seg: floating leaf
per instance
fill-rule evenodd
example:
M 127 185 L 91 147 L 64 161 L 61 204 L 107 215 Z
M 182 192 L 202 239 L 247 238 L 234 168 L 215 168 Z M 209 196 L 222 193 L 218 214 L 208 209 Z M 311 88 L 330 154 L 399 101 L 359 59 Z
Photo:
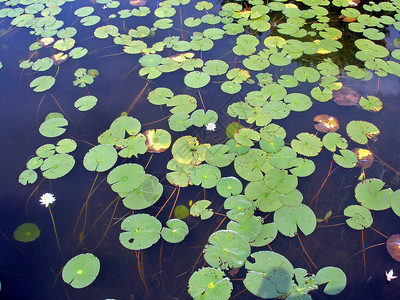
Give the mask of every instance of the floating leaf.
M 25 223 L 20 225 L 15 229 L 15 230 L 13 235 L 15 240 L 22 242 L 31 242 L 35 240 L 39 237 L 40 233 L 40 231 L 36 224 L 32 223 Z
M 175 218 L 180 219 L 184 219 L 188 217 L 189 215 L 189 210 L 187 206 L 183 205 L 177 205 L 174 210 L 174 214 Z
M 168 162 L 167 167 L 167 169 L 172 171 L 174 172 L 171 172 L 167 173 L 166 177 L 169 182 L 173 185 L 181 187 L 185 187 L 188 186 L 190 179 L 190 174 L 193 169 L 193 165 L 189 164 L 184 164 L 180 163 L 174 159 L 172 159 Z
M 286 105 L 293 111 L 300 112 L 308 110 L 312 106 L 312 102 L 310 99 L 310 97 L 304 94 L 298 93 L 291 93 L 287 95 L 286 95 L 284 99 L 284 102 L 288 104 Z
M 324 293 L 328 294 L 329 295 L 335 295 L 339 293 L 345 288 L 347 280 L 346 277 L 345 273 L 340 269 L 335 267 L 324 267 L 318 271 L 316 275 L 318 284 L 319 285 L 326 283 L 328 283 L 327 284 L 324 289 Z
M 296 152 L 305 156 L 317 156 L 321 150 L 323 145 L 322 141 L 317 137 L 314 135 L 307 133 L 304 132 L 299 134 L 295 137 L 299 140 L 292 140 L 291 145 L 292 147 Z
M 23 185 L 30 184 L 34 183 L 37 179 L 38 176 L 36 172 L 32 170 L 28 169 L 26 170 L 25 170 L 19 175 L 18 182 Z
M 347 140 L 340 135 L 340 134 L 333 132 L 324 135 L 323 140 L 322 140 L 325 147 L 327 149 L 332 152 L 334 152 L 336 151 L 336 147 L 338 147 L 341 149 L 346 149 L 348 145 Z
M 163 152 L 168 149 L 171 143 L 171 136 L 169 132 L 165 130 L 161 129 L 150 129 L 142 133 L 146 136 L 146 145 L 148 149 L 147 151 L 151 153 L 159 153 Z
M 197 71 L 192 71 L 185 76 L 184 81 L 185 85 L 192 88 L 201 88 L 207 85 L 210 81 L 210 75 L 206 73 Z
M 230 150 L 229 146 L 220 144 L 216 144 L 218 145 L 214 145 L 207 149 L 205 161 L 209 164 L 215 166 L 219 168 L 227 166 L 234 160 L 235 156 L 234 154 L 227 152 Z
M 210 201 L 206 200 L 200 200 L 196 202 L 190 207 L 190 214 L 193 216 L 198 217 L 200 216 L 202 220 L 204 220 L 210 218 L 213 214 L 212 209 L 208 209 L 208 207 L 211 203 Z
M 339 151 L 341 155 L 335 154 L 333 156 L 333 160 L 339 165 L 345 168 L 351 168 L 355 167 L 358 161 L 357 157 L 352 151 L 348 150 L 341 150 L 343 149 L 339 150 Z
M 338 121 L 335 117 L 324 114 L 321 114 L 314 117 L 314 121 L 318 123 L 313 125 L 315 126 L 314 127 L 317 131 L 325 133 L 334 132 L 338 130 L 339 129 L 339 125 Z
M 59 178 L 65 175 L 70 172 L 73 167 L 75 163 L 75 160 L 71 155 L 67 154 L 56 154 L 49 157 L 45 160 L 41 166 L 41 171 L 43 172 L 43 176 L 47 178 L 48 179 L 54 179 Z
M 138 210 L 147 208 L 151 206 L 161 197 L 163 190 L 163 186 L 159 182 L 158 178 L 152 175 L 146 174 L 145 175 L 144 183 L 141 186 L 126 194 L 123 194 L 123 204 L 128 208 L 132 210 Z
M 254 263 L 247 261 L 245 266 L 248 271 L 243 282 L 246 288 L 253 294 L 262 298 L 273 298 L 282 297 L 289 293 L 292 283 L 292 278 L 294 273 L 294 269 L 290 262 L 283 256 L 277 253 L 269 251 L 261 251 L 250 254 L 255 261 Z
M 358 230 L 362 230 L 371 226 L 373 221 L 373 219 L 370 211 L 366 208 L 362 206 L 358 205 L 351 205 L 347 207 L 346 207 L 344 211 L 344 215 L 351 218 L 346 220 L 346 223 L 352 228 Z
M 344 85 L 341 89 L 333 92 L 333 100 L 338 104 L 342 106 L 350 106 L 357 105 L 360 99 L 360 96 L 358 92 Z
M 126 218 L 121 224 L 121 228 L 124 232 L 120 233 L 119 239 L 122 245 L 127 248 L 131 250 L 138 250 L 145 249 L 150 247 L 157 242 L 160 238 L 160 234 L 162 226 L 159 220 L 154 217 L 147 214 L 135 214 Z
M 371 139 L 375 140 L 377 135 L 381 134 L 380 133 L 379 129 L 373 124 L 365 121 L 351 121 L 347 124 L 346 129 L 346 131 L 349 137 L 354 141 L 360 144 L 367 144 L 368 142 L 368 138 Z
M 137 164 L 129 163 L 123 164 L 118 166 L 111 171 L 110 172 L 107 177 L 107 181 L 111 186 L 112 190 L 118 193 L 128 193 L 136 189 L 141 186 L 144 182 L 145 178 L 145 173 L 143 167 Z
M 356 148 L 352 150 L 357 157 L 358 160 L 357 165 L 359 167 L 365 170 L 366 169 L 372 166 L 374 160 L 374 156 L 372 152 L 370 150 L 361 148 Z
M 361 97 L 359 103 L 360 106 L 364 109 L 368 111 L 375 112 L 377 112 L 381 110 L 383 105 L 380 99 L 374 96 L 372 96 L 368 95 L 367 98 Z
M 393 192 L 390 188 L 382 190 L 383 186 L 384 186 L 384 182 L 378 179 L 368 179 L 356 185 L 355 192 L 355 196 L 358 202 L 363 206 L 371 210 L 384 210 L 390 207 L 390 199 Z
M 49 89 L 53 86 L 55 82 L 55 78 L 51 76 L 41 76 L 35 79 L 30 83 L 30 87 L 36 92 L 41 92 L 45 91 Z
M 59 141 L 56 146 L 56 151 L 59 153 L 69 153 L 74 151 L 77 147 L 77 145 L 75 141 L 71 139 L 67 138 Z
M 197 166 L 190 175 L 190 179 L 193 184 L 196 185 L 200 185 L 204 188 L 208 189 L 216 186 L 221 177 L 221 172 L 217 167 L 205 164 L 199 166 Z
M 96 105 L 98 100 L 95 96 L 91 95 L 87 96 L 85 96 L 81 97 L 75 101 L 74 106 L 76 108 L 80 111 L 87 111 L 91 109 Z
M 305 82 L 307 81 L 311 83 L 317 82 L 320 78 L 320 74 L 316 69 L 309 67 L 298 67 L 294 72 L 294 76 L 297 80 L 301 82 Z
M 131 136 L 137 135 L 140 131 L 141 129 L 141 125 L 139 121 L 135 118 L 128 116 L 121 116 L 114 120 L 110 126 L 111 133 L 113 137 L 121 139 L 125 138 L 126 133 Z
M 223 197 L 228 198 L 226 197 L 234 196 L 240 194 L 243 188 L 243 186 L 239 179 L 238 179 L 234 177 L 223 177 L 218 183 L 216 188 L 217 188 L 218 195 L 219 194 Z
M 178 243 L 182 241 L 189 232 L 189 228 L 185 222 L 179 219 L 171 219 L 166 222 L 167 227 L 164 227 L 161 232 L 161 235 L 163 239 L 170 243 Z
M 102 172 L 106 171 L 110 169 L 114 166 L 116 162 L 118 157 L 117 152 L 113 146 L 108 144 L 104 144 L 102 145 L 98 145 L 90 149 L 85 155 L 83 160 L 83 164 L 86 169 L 90 171 Z
M 100 269 L 100 262 L 97 257 L 90 253 L 84 253 L 86 254 L 81 254 L 74 257 L 67 262 L 62 271 L 62 277 L 65 282 L 75 288 L 83 288 L 91 284 L 95 280 L 99 273 Z
M 251 141 L 259 141 L 260 139 L 260 134 L 256 131 L 252 129 L 248 128 L 242 128 L 236 133 L 234 133 L 234 138 L 236 142 L 244 146 L 250 147 L 254 145 L 255 144 Z
M 269 164 L 266 163 L 268 155 L 263 151 L 259 149 L 250 149 L 246 154 L 242 155 L 236 157 L 234 165 L 236 173 L 240 176 L 246 180 L 251 181 L 255 181 L 262 180 L 264 176 L 262 172 L 267 172 L 269 168 Z
M 287 236 L 292 237 L 297 233 L 297 226 L 304 233 L 302 234 L 308 235 L 312 233 L 316 227 L 316 218 L 314 213 L 307 205 L 302 204 L 292 207 L 284 206 L 276 211 L 274 214 L 274 222 L 281 233 Z
M 209 267 L 205 267 L 197 271 L 192 274 L 189 280 L 189 287 L 188 292 L 195 300 L 204 299 L 216 299 L 225 300 L 230 298 L 231 293 L 233 286 L 229 279 L 225 276 L 224 272 L 219 269 Z
M 246 258 L 250 255 L 250 251 L 251 251 L 249 243 L 240 235 L 234 231 L 226 230 L 220 230 L 215 232 L 209 237 L 208 242 L 204 250 L 204 257 L 207 263 L 213 267 L 224 269 L 235 268 L 241 267 L 245 262 Z

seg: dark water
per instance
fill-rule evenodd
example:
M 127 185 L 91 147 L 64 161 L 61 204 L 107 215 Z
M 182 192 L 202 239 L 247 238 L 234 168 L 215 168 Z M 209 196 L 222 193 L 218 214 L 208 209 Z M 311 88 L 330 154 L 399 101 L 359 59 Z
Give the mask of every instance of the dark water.
M 0 299 L 189 299 L 187 284 L 190 274 L 206 264 L 200 255 L 209 235 L 216 230 L 223 218 L 218 215 L 204 222 L 190 216 L 186 221 L 191 231 L 184 241 L 175 245 L 160 241 L 151 248 L 138 252 L 127 250 L 119 243 L 120 221 L 131 213 L 116 197 L 105 181 L 107 174 L 96 175 L 84 169 L 82 161 L 84 155 L 97 141 L 97 136 L 108 128 L 112 121 L 131 106 L 136 97 L 146 85 L 146 80 L 138 75 L 138 55 L 128 55 L 122 52 L 122 46 L 114 45 L 111 39 L 99 40 L 92 35 L 96 27 L 107 24 L 115 24 L 128 30 L 139 25 L 153 26 L 154 16 L 121 20 L 106 18 L 111 12 L 87 1 L 77 1 L 64 4 L 62 13 L 56 17 L 65 21 L 65 26 L 73 26 L 79 31 L 75 38 L 78 45 L 89 49 L 89 54 L 80 60 L 68 60 L 60 66 L 55 86 L 47 93 L 34 93 L 28 85 L 39 73 L 18 68 L 19 61 L 29 57 L 28 46 L 37 39 L 25 28 L 16 28 L 10 25 L 10 19 L 1 19 L 0 28 L 10 31 L 0 36 L 0 61 L 4 63 L 0 73 L 1 94 L 0 143 L 1 166 L 0 187 Z M 382 243 L 387 240 L 372 229 L 357 232 L 344 224 L 343 209 L 355 203 L 354 192 L 360 170 L 339 168 L 331 175 L 318 197 L 312 201 L 328 173 L 332 155 L 324 150 L 314 161 L 317 168 L 312 176 L 300 179 L 298 188 L 304 195 L 304 203 L 310 206 L 319 218 L 332 209 L 333 216 L 328 222 L 319 224 L 314 233 L 307 237 L 300 234 L 301 242 L 317 268 L 331 265 L 341 268 L 347 275 L 347 286 L 341 294 L 329 298 L 320 289 L 311 293 L 313 299 L 400 299 L 400 279 L 386 284 L 385 271 L 392 269 L 400 275 L 400 264 L 391 258 L 383 244 L 365 251 L 365 265 L 361 249 Z M 274 122 L 287 129 L 287 142 L 303 131 L 313 132 L 313 115 L 328 113 L 337 117 L 341 125 L 353 120 L 365 120 L 374 123 L 381 131 L 378 141 L 370 143 L 371 149 L 384 161 L 396 170 L 400 169 L 400 136 L 398 123 L 400 86 L 399 78 L 390 75 L 384 78 L 375 77 L 367 82 L 343 78 L 342 82 L 365 95 L 376 95 L 382 100 L 384 109 L 375 115 L 355 107 L 347 108 L 339 107 L 332 101 L 325 103 L 315 102 L 309 111 L 301 113 L 292 112 L 289 118 Z M 60 111 L 60 106 L 70 123 L 64 136 L 77 140 L 78 148 L 73 154 L 77 163 L 68 176 L 55 180 L 46 180 L 35 190 L 40 179 L 32 186 L 23 186 L 18 183 L 18 176 L 24 170 L 26 162 L 41 144 L 57 142 L 59 138 L 49 139 L 40 135 L 38 127 L 49 112 Z M 214 144 L 226 141 L 225 128 L 233 119 L 224 114 L 229 104 L 243 98 L 254 86 L 244 86 L 238 95 L 227 95 L 220 91 L 218 83 L 211 83 L 200 91 L 206 107 L 220 113 L 216 132 L 212 133 L 199 129 L 181 133 L 171 132 L 173 141 L 186 134 L 197 136 L 200 141 Z M 168 108 L 151 106 L 146 99 L 147 93 L 158 86 L 169 87 L 177 94 L 185 93 L 197 96 L 197 92 L 183 85 L 184 70 L 163 75 L 150 83 L 130 113 L 144 124 L 158 120 L 169 115 Z M 90 286 L 77 290 L 65 284 L 60 276 L 62 268 L 68 260 L 78 254 L 88 252 L 95 254 L 101 261 L 100 274 Z M 289 238 L 280 234 L 270 247 L 287 258 L 296 267 L 303 267 L 311 273 L 317 272 L 303 250 L 297 237 Z M 156 176 L 164 186 L 164 194 L 155 206 L 143 211 L 155 215 L 174 190 L 165 178 L 167 161 L 172 157 L 168 151 L 152 158 L 145 172 Z M 196 186 L 180 190 L 177 204 L 188 205 L 189 200 L 210 199 L 214 210 L 222 212 L 223 199 L 212 191 L 204 191 Z M 374 218 L 373 228 L 388 236 L 400 232 L 400 221 L 391 210 L 372 213 Z M 384 164 L 375 159 L 373 166 L 366 171 L 368 178 L 380 178 L 394 190 L 400 188 L 400 178 Z M 31 243 L 22 243 L 12 239 L 15 227 L 26 222 L 34 222 L 41 230 L 40 238 Z M 82 27 L 73 13 L 77 7 L 93 4 L 95 10 L 104 20 L 92 27 Z M 235 36 L 216 42 L 210 53 L 203 53 L 210 59 L 222 57 L 233 66 L 235 56 L 228 53 L 235 41 Z M 100 75 L 85 89 L 72 86 L 74 71 L 79 67 L 98 69 Z M 45 192 L 52 192 L 57 200 L 52 208 L 63 255 L 59 254 L 49 213 L 37 200 Z M 73 101 L 89 92 L 99 98 L 97 106 L 87 113 L 78 112 L 73 106 Z M 241 280 L 234 280 L 233 299 L 256 299 L 244 287 Z M 189 39 L 190 33 L 170 29 L 157 31 L 156 38 L 160 41 L 163 36 L 184 34 Z M 390 28 L 385 42 L 389 49 L 394 49 L 393 41 L 400 34 Z M 179 11 L 173 20 L 183 19 L 195 13 L 192 6 Z M 291 74 L 294 65 L 282 68 L 272 67 L 265 72 Z M 77 220 L 93 184 L 97 188 L 88 201 L 87 213 Z M 142 130 L 157 128 L 169 129 L 166 120 L 148 125 L 143 125 Z M 173 206 L 174 196 L 158 218 L 166 220 Z M 150 153 L 131 160 L 144 166 L 150 158 Z M 309 87 L 302 85 L 291 92 L 306 92 Z M 233 168 L 223 169 L 223 176 L 232 175 Z M 242 269 L 234 278 L 243 279 L 246 271 Z M 43 57 L 52 54 L 51 48 L 40 52 Z M 154 10 L 156 1 L 148 1 L 147 6 Z M 52 67 L 46 74 L 55 75 L 56 67 Z M 355 61 L 351 53 L 341 58 Z M 133 7 L 121 2 L 119 9 Z M 85 228 L 84 238 L 80 241 L 79 233 Z M 344 124 L 339 131 L 345 137 L 346 133 Z M 150 37 L 146 40 L 151 45 L 155 40 Z M 200 26 L 194 30 L 202 31 L 207 27 Z

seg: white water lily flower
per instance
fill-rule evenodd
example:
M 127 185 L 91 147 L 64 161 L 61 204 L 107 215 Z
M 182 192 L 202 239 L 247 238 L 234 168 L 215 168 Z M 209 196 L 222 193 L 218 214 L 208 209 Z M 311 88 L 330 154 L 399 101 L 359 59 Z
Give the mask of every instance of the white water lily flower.
M 45 205 L 47 207 L 54 202 L 55 202 L 56 199 L 53 194 L 50 193 L 46 193 L 42 195 L 39 200 L 41 205 Z
M 385 274 L 386 272 L 386 277 L 388 282 L 392 280 L 397 278 L 399 276 L 394 276 L 393 273 L 393 269 L 391 269 L 388 273 L 386 270 Z
M 215 123 L 208 123 L 206 126 L 206 130 L 211 131 L 215 131 L 216 125 Z

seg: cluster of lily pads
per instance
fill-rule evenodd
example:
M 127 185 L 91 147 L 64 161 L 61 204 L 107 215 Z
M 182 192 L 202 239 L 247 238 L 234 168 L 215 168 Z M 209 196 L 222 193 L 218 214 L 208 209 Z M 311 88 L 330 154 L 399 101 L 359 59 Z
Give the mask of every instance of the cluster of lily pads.
M 225 271 L 245 266 L 246 274 L 243 284 L 253 294 L 263 298 L 310 299 L 309 292 L 326 283 L 324 292 L 331 295 L 341 292 L 346 284 L 346 276 L 339 268 L 328 266 L 311 275 L 304 269 L 295 267 L 282 255 L 269 251 L 253 251 L 252 247 L 264 247 L 272 242 L 279 233 L 292 238 L 300 231 L 307 236 L 316 229 L 317 219 L 312 209 L 303 203 L 303 195 L 297 188 L 299 180 L 312 174 L 316 167 L 311 159 L 323 151 L 331 152 L 334 161 L 343 168 L 364 167 L 365 149 L 349 150 L 349 141 L 364 145 L 379 135 L 380 131 L 374 124 L 361 120 L 350 121 L 345 127 L 350 141 L 337 132 L 339 125 L 336 117 L 323 114 L 314 117 L 315 129 L 325 135 L 302 132 L 289 142 L 286 138 L 286 131 L 278 122 L 293 113 L 305 112 L 317 103 L 333 100 L 340 105 L 358 105 L 367 111 L 376 112 L 383 108 L 380 99 L 372 95 L 365 95 L 352 102 L 354 92 L 339 81 L 342 76 L 368 81 L 374 76 L 400 75 L 400 48 L 390 51 L 384 46 L 385 30 L 389 25 L 400 31 L 400 1 L 372 2 L 357 8 L 352 1 L 338 0 L 269 1 L 266 5 L 263 0 L 237 1 L 224 4 L 220 10 L 209 1 L 169 0 L 160 2 L 153 12 L 146 6 L 115 11 L 120 5 L 118 1 L 96 0 L 109 13 L 108 20 L 116 24 L 129 18 L 146 18 L 154 21 L 151 27 L 141 25 L 126 31 L 113 24 L 102 25 L 92 30 L 94 36 L 101 40 L 109 38 L 126 53 L 138 56 L 139 76 L 162 83 L 164 73 L 185 72 L 181 83 L 192 89 L 207 89 L 213 84 L 229 95 L 245 90 L 239 101 L 229 103 L 227 113 L 235 122 L 227 128 L 227 142 L 217 144 L 206 143 L 185 131 L 218 122 L 218 113 L 207 109 L 198 90 L 203 107 L 199 110 L 197 98 L 186 94 L 176 94 L 166 87 L 157 87 L 146 95 L 152 105 L 165 105 L 170 108 L 169 130 L 186 133 L 172 142 L 171 133 L 164 129 L 150 129 L 141 133 L 141 122 L 136 118 L 124 114 L 114 120 L 108 130 L 98 136 L 98 143 L 86 153 L 82 163 L 89 172 L 108 172 L 107 179 L 111 189 L 121 197 L 124 205 L 135 212 L 121 223 L 120 243 L 126 248 L 136 250 L 149 248 L 161 238 L 172 243 L 181 242 L 189 232 L 187 224 L 181 219 L 168 219 L 164 228 L 156 217 L 135 211 L 149 208 L 160 199 L 164 189 L 157 177 L 146 173 L 144 167 L 131 161 L 147 152 L 158 153 L 171 150 L 172 158 L 168 161 L 166 178 L 170 184 L 181 188 L 193 185 L 215 190 L 224 199 L 224 208 L 229 221 L 225 228 L 212 233 L 204 250 L 204 258 L 209 265 L 193 273 L 189 280 L 189 294 L 196 299 L 212 298 L 229 299 L 233 285 Z M 30 0 L 11 0 L 4 3 L 9 7 L 0 9 L 0 18 L 12 18 L 12 26 L 29 28 L 31 34 L 41 38 L 28 48 L 33 54 L 19 64 L 20 68 L 45 73 L 57 65 L 57 74 L 66 60 L 83 58 L 89 52 L 74 39 L 77 29 L 64 26 L 64 21 L 56 19 L 65 0 L 36 1 Z M 344 211 L 349 227 L 360 230 L 370 227 L 373 221 L 370 210 L 382 210 L 390 208 L 400 217 L 400 192 L 383 188 L 384 182 L 375 178 L 363 179 L 355 188 L 355 197 L 361 205 L 350 205 Z M 64 176 L 74 167 L 75 159 L 69 153 L 75 150 L 77 143 L 70 139 L 62 139 L 56 144 L 46 144 L 38 148 L 19 178 L 21 184 L 34 183 L 37 178 L 36 169 L 40 168 L 44 178 L 54 179 Z M 99 259 L 88 253 L 74 257 L 65 265 L 62 275 L 64 281 L 76 288 L 87 287 L 96 277 L 100 268 Z M 347 22 L 347 27 L 357 38 L 352 49 L 359 63 L 342 67 L 338 62 L 338 57 L 345 45 L 343 30 L 334 26 L 334 21 Z M 60 113 L 50 113 L 38 129 L 44 137 L 53 138 L 63 134 L 68 122 Z M 94 6 L 84 6 L 73 11 L 82 26 L 92 27 L 102 21 Z M 206 220 L 214 215 L 211 201 L 202 198 L 190 207 L 190 215 Z M 73 85 L 83 87 L 93 83 L 99 71 L 80 67 L 75 72 Z M 30 85 L 36 93 L 52 89 L 57 75 L 43 75 L 32 80 Z M 89 95 L 80 97 L 73 105 L 81 111 L 88 111 L 97 104 L 97 97 Z M 212 51 L 226 40 L 232 44 L 229 60 L 213 57 Z M 179 25 L 173 17 L 184 6 L 195 8 L 195 15 L 186 18 Z M 31 227 L 16 230 L 16 240 L 37 238 L 40 233 L 31 234 Z M 182 34 L 164 37 L 165 31 L 181 26 Z M 233 165 L 235 176 L 223 176 L 224 169 Z M 272 220 L 259 217 L 263 213 L 271 213 Z M 318 57 L 319 63 L 306 63 L 314 57 Z M 307 92 L 289 91 L 299 86 Z M 50 55 L 33 60 L 34 54 Z M 118 157 L 129 161 L 118 165 Z M 330 14 L 330 10 L 340 10 L 340 14 Z

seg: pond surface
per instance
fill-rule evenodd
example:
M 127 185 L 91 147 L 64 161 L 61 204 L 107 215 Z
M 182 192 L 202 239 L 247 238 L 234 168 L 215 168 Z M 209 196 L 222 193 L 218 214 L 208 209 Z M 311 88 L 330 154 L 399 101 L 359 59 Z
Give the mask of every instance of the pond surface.
M 281 297 L 291 299 L 397 299 L 400 295 L 400 280 L 387 281 L 385 273 L 393 270 L 395 276 L 400 274 L 400 264 L 387 253 L 385 243 L 390 235 L 399 234 L 400 194 L 400 137 L 398 126 L 400 83 L 399 44 L 400 2 L 392 1 L 356 5 L 347 1 L 305 0 L 301 1 L 193 1 L 185 0 L 151 1 L 66 1 L 0 0 L 0 54 L 1 116 L 0 120 L 2 169 L 0 183 L 0 269 L 0 299 L 201 299 L 252 299 Z M 70 260 L 83 253 L 90 253 L 100 261 L 100 270 L 89 270 L 87 261 L 75 269 Z M 314 117 L 323 114 L 335 117 L 340 128 L 324 121 L 325 133 L 315 128 Z M 47 207 L 38 201 L 47 192 L 57 199 Z M 83 285 L 78 288 L 67 277 L 68 266 Z M 62 62 L 50 57 L 56 54 L 69 56 Z M 26 223 L 36 224 L 40 234 L 31 227 L 18 227 Z M 156 129 L 156 138 L 148 137 L 151 129 Z M 54 37 L 45 45 L 42 37 Z M 358 158 L 351 150 L 361 148 Z

